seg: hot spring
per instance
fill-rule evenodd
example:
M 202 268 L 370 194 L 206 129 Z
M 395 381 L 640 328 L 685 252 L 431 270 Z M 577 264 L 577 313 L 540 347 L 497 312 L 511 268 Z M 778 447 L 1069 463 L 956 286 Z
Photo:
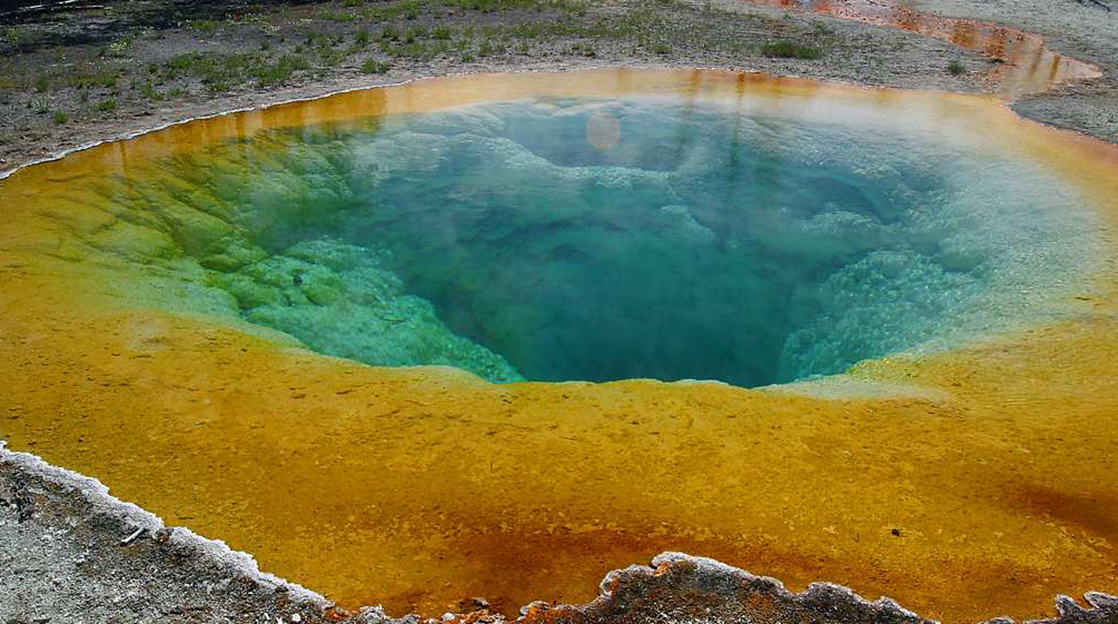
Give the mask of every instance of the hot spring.
M 550 97 L 459 107 L 444 111 L 386 116 L 362 129 L 308 126 L 229 141 L 161 164 L 155 181 L 124 178 L 102 190 L 131 221 L 164 233 L 202 269 L 205 283 L 246 320 L 288 333 L 319 352 L 379 366 L 450 365 L 495 382 L 709 379 L 750 387 L 842 372 L 860 360 L 953 340 L 1027 317 L 1087 264 L 1092 219 L 1077 207 L 1078 192 L 1035 164 L 917 134 L 829 119 L 805 121 L 662 97 L 609 99 Z
M 870 599 L 886 594 L 924 616 L 952 622 L 1045 615 L 1057 593 L 1115 592 L 1118 491 L 1114 458 L 1118 306 L 1112 221 L 1118 210 L 1115 148 L 1021 120 L 996 100 L 938 93 L 879 91 L 725 72 L 603 69 L 591 72 L 460 77 L 361 91 L 192 122 L 21 170 L 0 185 L 0 370 L 0 434 L 10 446 L 104 481 L 116 496 L 256 557 L 262 568 L 323 593 L 347 608 L 382 603 L 391 614 L 439 615 L 478 595 L 509 615 L 532 600 L 586 602 L 604 573 L 670 550 L 711 557 L 802 588 L 815 580 L 844 584 Z

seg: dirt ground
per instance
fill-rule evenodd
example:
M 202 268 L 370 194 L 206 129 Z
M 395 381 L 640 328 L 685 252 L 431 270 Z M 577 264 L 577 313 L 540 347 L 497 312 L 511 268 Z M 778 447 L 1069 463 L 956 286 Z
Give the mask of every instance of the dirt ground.
M 202 116 L 346 90 L 447 74 L 618 66 L 719 67 L 873 86 L 991 93 L 991 59 L 940 40 L 848 20 L 733 0 L 600 0 L 473 0 L 362 2 L 236 3 L 139 0 L 99 2 L 97 8 L 28 14 L 0 14 L 0 173 L 86 145 Z M 180 529 L 166 528 L 157 517 L 113 498 L 96 482 L 46 465 L 32 456 L 0 450 L 0 622 L 249 622 L 390 621 L 380 610 L 345 614 L 314 593 L 259 572 L 250 558 Z M 543 621 L 799 621 L 923 621 L 891 604 L 870 604 L 825 590 L 793 599 L 741 572 L 687 560 L 660 561 L 660 570 L 685 570 L 685 575 L 651 575 L 649 568 L 633 568 L 613 577 L 610 592 L 584 609 L 527 609 L 527 619 Z M 924 12 L 994 21 L 1044 35 L 1055 51 L 1099 66 L 1104 76 L 1017 99 L 1011 106 L 1023 116 L 1118 143 L 1118 14 L 1094 3 L 1069 0 L 914 0 L 910 5 Z M 1055 622 L 1118 622 L 1118 601 L 1091 594 L 1087 609 L 1055 596 L 1061 615 Z M 783 40 L 819 50 L 820 58 L 781 58 L 766 46 Z M 466 621 L 491 621 L 481 602 L 462 606 Z M 742 609 L 744 586 L 760 593 L 761 612 Z M 684 589 L 669 584 L 684 577 Z
M 512 0 L 420 2 L 194 3 L 178 0 L 143 0 L 97 4 L 104 8 L 36 15 L 30 21 L 0 16 L 0 172 L 77 147 L 192 118 L 349 89 L 457 73 L 546 70 L 608 66 L 680 66 L 718 67 L 876 86 L 984 93 L 993 87 L 987 78 L 993 59 L 932 38 L 821 15 L 735 0 L 597 0 Z M 1102 67 L 1104 77 L 1020 100 L 1014 106 L 1022 115 L 1110 140 L 1118 138 L 1118 85 L 1113 78 L 1118 60 L 1113 13 L 1072 1 L 1008 0 L 980 4 L 931 0 L 915 5 L 925 11 L 999 21 L 1045 35 L 1057 51 Z M 767 56 L 765 45 L 783 41 L 802 43 L 823 51 L 816 60 Z M 954 61 L 964 71 L 948 72 Z

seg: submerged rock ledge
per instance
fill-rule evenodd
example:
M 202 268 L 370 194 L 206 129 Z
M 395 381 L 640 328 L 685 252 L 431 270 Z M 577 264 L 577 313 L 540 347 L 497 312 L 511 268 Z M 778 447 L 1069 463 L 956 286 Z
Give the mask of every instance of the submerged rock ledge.
M 379 607 L 366 608 L 352 616 L 317 593 L 259 570 L 254 558 L 180 527 L 167 527 L 159 517 L 111 495 L 102 482 L 47 463 L 35 455 L 8 451 L 0 440 L 0 618 L 5 622 L 44 621 L 114 621 L 213 622 L 217 621 L 348 622 L 367 624 L 435 624 L 414 615 L 392 619 Z M 536 602 L 521 608 L 520 624 L 771 622 L 907 624 L 931 623 L 886 597 L 870 602 L 843 586 L 815 582 L 802 593 L 789 592 L 779 580 L 758 576 L 707 558 L 671 552 L 656 556 L 648 567 L 636 565 L 606 574 L 597 599 L 580 607 Z M 1118 597 L 1089 591 L 1084 597 L 1087 608 L 1065 595 L 1056 596 L 1057 617 L 1030 621 L 1030 624 L 1104 624 L 1118 621 Z M 508 621 L 504 616 L 491 613 L 483 599 L 461 606 L 466 613 L 443 615 L 440 624 L 500 624 Z M 994 618 L 986 624 L 1012 624 L 1010 618 Z

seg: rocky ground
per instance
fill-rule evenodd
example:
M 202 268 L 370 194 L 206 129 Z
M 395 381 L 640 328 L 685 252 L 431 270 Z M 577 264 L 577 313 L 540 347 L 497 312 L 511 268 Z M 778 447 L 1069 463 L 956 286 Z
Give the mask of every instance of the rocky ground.
M 307 4 L 251 4 L 185 3 L 180 0 L 107 1 L 102 8 L 0 27 L 0 172 L 66 149 L 185 119 L 348 89 L 453 73 L 548 70 L 604 66 L 677 66 L 722 67 L 871 85 L 968 91 L 983 90 L 990 60 L 940 41 L 913 34 L 739 1 L 665 0 L 399 0 L 388 2 L 323 2 Z M 822 54 L 819 58 L 783 58 L 765 46 L 785 40 Z M 953 60 L 968 70 L 959 76 L 947 72 Z
M 735 0 L 430 0 L 230 3 L 175 0 L 105 1 L 72 11 L 0 14 L 0 172 L 80 146 L 204 115 L 348 89 L 453 73 L 566 69 L 595 66 L 702 66 L 787 74 L 866 85 L 982 92 L 992 87 L 985 78 L 990 59 L 920 35 Z M 0 622 L 259 622 L 390 621 L 377 609 L 347 615 L 314 593 L 259 572 L 251 559 L 114 499 L 96 482 L 46 465 L 32 456 L 0 450 Z M 868 603 L 838 588 L 820 585 L 799 596 L 788 593 L 777 583 L 699 559 L 665 555 L 648 567 L 634 567 L 608 576 L 599 600 L 580 608 L 527 607 L 523 619 L 530 622 L 921 622 L 920 618 L 889 602 Z M 1012 104 L 1021 115 L 1118 142 L 1118 15 L 1093 2 L 1066 0 L 915 0 L 916 8 L 946 15 L 998 21 L 1047 36 L 1056 51 L 1100 66 L 1103 78 L 1020 99 Z M 1059 597 L 1059 624 L 1118 622 L 1118 601 L 1090 594 L 1087 608 Z M 480 599 L 460 621 L 496 621 Z M 774 52 L 770 43 L 793 42 L 808 58 L 788 58 Z M 963 65 L 962 73 L 947 71 L 954 61 Z
M 1097 79 L 1065 85 L 1050 92 L 1023 97 L 1012 104 L 1012 108 L 1021 115 L 1051 125 L 1080 132 L 1112 142 L 1118 142 L 1118 3 L 1063 0 L 985 0 L 978 2 L 971 0 L 914 0 L 910 5 L 919 10 L 947 16 L 972 18 L 1006 24 L 1043 35 L 1052 49 L 1065 55 L 1094 64 L 1102 70 L 1103 76 Z
M 36 457 L 0 450 L 0 622 L 7 624 L 153 622 L 260 622 L 322 620 L 328 606 L 324 599 L 302 588 L 260 573 L 249 556 L 232 552 L 219 543 L 202 539 L 181 528 L 168 528 L 154 515 L 110 497 L 98 482 L 48 466 Z

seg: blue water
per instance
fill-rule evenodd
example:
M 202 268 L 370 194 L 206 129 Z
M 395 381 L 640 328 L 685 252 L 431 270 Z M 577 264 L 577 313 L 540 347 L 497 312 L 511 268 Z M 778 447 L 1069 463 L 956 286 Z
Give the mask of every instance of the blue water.
M 854 126 L 746 116 L 715 106 L 650 99 L 615 101 L 551 99 L 478 106 L 431 114 L 390 117 L 364 130 L 307 128 L 240 141 L 165 168 L 205 192 L 208 214 L 219 214 L 234 230 L 215 254 L 212 244 L 192 253 L 209 273 L 209 285 L 231 294 L 242 318 L 291 333 L 314 349 L 379 365 L 448 364 L 496 381 L 534 380 L 711 379 L 752 387 L 842 371 L 861 360 L 934 343 L 945 343 L 1024 318 L 1084 264 L 1086 234 L 1093 226 L 1072 191 L 1033 164 L 938 142 Z

